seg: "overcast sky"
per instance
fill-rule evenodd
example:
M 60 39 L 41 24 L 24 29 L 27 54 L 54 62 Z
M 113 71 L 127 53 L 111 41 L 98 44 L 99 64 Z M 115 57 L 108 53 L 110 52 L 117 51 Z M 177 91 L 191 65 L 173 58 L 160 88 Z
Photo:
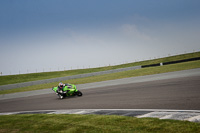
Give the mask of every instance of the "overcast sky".
M 118 64 L 161 57 L 183 53 L 187 52 L 200 51 L 200 0 L 0 0 L 0 71 L 4 74 L 14 74 L 32 72 L 61 70 L 104 66 L 107 65 L 116 65 Z

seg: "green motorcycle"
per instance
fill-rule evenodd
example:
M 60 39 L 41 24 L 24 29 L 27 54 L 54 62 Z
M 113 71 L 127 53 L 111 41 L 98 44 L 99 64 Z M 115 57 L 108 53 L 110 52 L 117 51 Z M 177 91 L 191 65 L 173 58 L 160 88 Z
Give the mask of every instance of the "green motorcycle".
M 52 87 L 52 90 L 58 95 L 60 99 L 62 99 L 66 97 L 73 96 L 82 96 L 83 95 L 82 92 L 77 89 L 75 85 L 71 84 L 64 84 L 64 85 L 61 89 L 58 85 L 58 87 Z

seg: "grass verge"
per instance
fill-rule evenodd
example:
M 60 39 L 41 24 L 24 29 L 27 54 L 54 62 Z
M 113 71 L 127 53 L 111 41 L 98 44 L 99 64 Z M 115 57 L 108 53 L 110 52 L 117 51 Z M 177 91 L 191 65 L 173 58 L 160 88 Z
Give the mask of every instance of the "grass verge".
M 124 78 L 140 76 L 156 74 L 170 72 L 182 70 L 184 70 L 196 68 L 200 68 L 200 61 L 190 61 L 192 62 L 188 62 L 182 63 L 174 64 L 163 66 L 152 67 L 139 69 L 135 70 L 126 71 L 115 73 L 102 75 L 90 77 L 75 79 L 68 80 L 66 81 L 61 81 L 64 83 L 80 84 L 96 82 L 110 80 Z M 0 91 L 0 94 L 7 94 L 11 93 L 29 91 L 34 90 L 38 90 L 47 88 L 51 88 L 53 86 L 57 86 L 58 82 L 52 82 L 54 83 L 43 84 L 31 86 L 19 88 L 7 90 L 4 90 Z
M 123 133 L 132 132 L 150 132 L 154 133 L 157 132 L 184 133 L 200 132 L 200 123 L 194 123 L 186 121 L 168 120 L 161 120 L 154 118 L 140 118 L 140 119 L 132 117 L 122 116 L 116 116 L 112 115 L 108 116 L 100 115 L 75 115 L 61 114 L 57 115 L 41 114 L 28 114 L 24 115 L 6 115 L 0 116 L 0 133 L 17 132 L 66 132 L 75 133 L 86 132 L 90 133 L 99 132 L 125 132 Z
M 40 80 L 54 78 L 68 76 L 80 74 L 89 73 L 103 71 L 115 69 L 129 67 L 141 65 L 146 65 L 159 63 L 164 62 L 174 61 L 186 59 L 197 57 L 200 57 L 200 52 L 194 52 L 196 53 L 191 53 L 179 55 L 162 58 L 150 60 L 144 61 L 136 62 L 125 64 L 118 65 L 114 66 L 110 66 L 97 68 L 84 69 L 74 70 L 63 71 L 49 72 L 38 73 L 24 74 L 16 75 L 0 76 L 0 85 L 2 85 L 18 83 L 31 81 Z

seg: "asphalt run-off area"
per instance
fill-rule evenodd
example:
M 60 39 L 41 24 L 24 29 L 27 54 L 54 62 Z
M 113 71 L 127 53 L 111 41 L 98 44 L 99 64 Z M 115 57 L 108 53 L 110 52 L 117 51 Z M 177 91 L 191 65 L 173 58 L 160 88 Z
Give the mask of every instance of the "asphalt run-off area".
M 52 114 L 94 114 L 113 115 L 117 115 L 132 116 L 140 118 L 145 117 L 151 117 L 163 119 L 168 119 L 187 120 L 195 122 L 199 122 L 200 120 L 200 69 L 190 69 L 192 70 L 187 70 L 167 73 L 136 77 L 115 80 L 86 84 L 78 85 L 78 89 L 83 92 L 83 97 L 69 97 L 61 100 L 55 95 L 51 89 L 47 89 L 36 91 L 2 95 L 0 95 L 0 115 L 11 114 L 41 113 Z

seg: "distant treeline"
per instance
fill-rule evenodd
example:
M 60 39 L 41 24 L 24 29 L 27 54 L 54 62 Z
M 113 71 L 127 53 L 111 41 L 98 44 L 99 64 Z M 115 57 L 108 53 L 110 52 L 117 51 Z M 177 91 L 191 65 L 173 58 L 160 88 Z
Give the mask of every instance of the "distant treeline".
M 167 62 L 155 63 L 157 64 L 144 65 L 140 66 L 143 68 L 148 67 L 152 67 L 157 66 L 166 65 L 173 64 L 186 62 L 193 61 L 200 60 L 200 57 L 194 57 L 196 58 L 192 58 L 180 60 Z

